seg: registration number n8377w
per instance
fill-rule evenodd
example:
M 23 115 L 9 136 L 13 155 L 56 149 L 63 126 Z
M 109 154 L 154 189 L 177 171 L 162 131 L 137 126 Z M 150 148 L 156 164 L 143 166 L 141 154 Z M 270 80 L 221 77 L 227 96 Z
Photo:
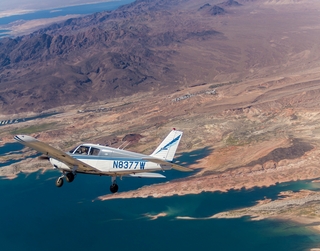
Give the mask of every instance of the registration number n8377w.
M 143 170 L 145 167 L 145 163 L 147 162 L 139 161 L 113 161 L 113 168 L 124 169 L 139 169 Z

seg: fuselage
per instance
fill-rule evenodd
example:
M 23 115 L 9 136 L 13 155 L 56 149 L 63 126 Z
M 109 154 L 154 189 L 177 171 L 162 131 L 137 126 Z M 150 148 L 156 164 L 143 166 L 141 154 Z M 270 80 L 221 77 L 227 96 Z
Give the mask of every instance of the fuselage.
M 70 151 L 68 154 L 74 158 L 79 160 L 101 171 L 101 174 L 109 174 L 122 172 L 125 173 L 146 172 L 163 170 L 159 164 L 142 159 L 149 156 L 147 155 L 141 154 L 128 151 L 100 145 L 92 144 L 82 144 Z M 53 158 L 49 158 L 51 163 L 55 168 L 61 169 L 67 171 L 73 171 L 70 167 L 64 163 Z M 98 174 L 95 171 L 94 174 Z

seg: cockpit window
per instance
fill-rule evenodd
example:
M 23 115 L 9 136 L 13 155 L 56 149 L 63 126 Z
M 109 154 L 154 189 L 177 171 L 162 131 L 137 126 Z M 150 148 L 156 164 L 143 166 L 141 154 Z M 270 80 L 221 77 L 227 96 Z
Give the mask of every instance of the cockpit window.
M 75 154 L 80 154 L 87 155 L 89 151 L 89 147 L 85 146 L 82 146 L 78 147 L 78 148 L 75 152 Z
M 95 156 L 99 155 L 100 151 L 100 149 L 92 147 L 81 145 L 77 147 L 71 150 L 70 149 L 70 153 L 75 154 L 92 155 L 97 155 Z
M 96 148 L 91 147 L 89 154 L 90 155 L 99 155 L 100 150 Z

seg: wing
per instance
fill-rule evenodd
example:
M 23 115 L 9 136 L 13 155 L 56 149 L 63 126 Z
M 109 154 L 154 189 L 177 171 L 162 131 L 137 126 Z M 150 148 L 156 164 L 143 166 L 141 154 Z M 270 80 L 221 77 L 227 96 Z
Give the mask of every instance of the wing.
M 81 161 L 74 158 L 66 153 L 51 146 L 43 142 L 39 141 L 34 138 L 30 136 L 24 135 L 17 135 L 13 138 L 16 140 L 20 143 L 37 151 L 55 159 L 64 163 L 70 167 L 71 169 L 75 166 L 77 167 L 77 171 L 82 172 L 99 173 L 101 172 L 97 169 Z
M 147 157 L 143 157 L 142 159 L 159 164 L 165 166 L 169 166 L 174 169 L 179 171 L 188 172 L 193 171 L 193 169 L 188 168 L 172 163 L 156 158 L 149 156 Z
M 139 173 L 129 174 L 128 176 L 132 177 L 145 178 L 167 178 L 163 175 L 158 173 L 150 173 L 146 172 L 143 172 Z

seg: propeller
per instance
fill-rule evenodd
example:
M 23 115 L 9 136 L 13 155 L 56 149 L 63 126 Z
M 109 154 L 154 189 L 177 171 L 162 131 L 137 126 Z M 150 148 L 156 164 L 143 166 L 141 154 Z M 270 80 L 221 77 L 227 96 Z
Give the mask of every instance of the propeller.
M 50 157 L 49 157 L 45 155 L 42 155 L 38 157 L 38 159 L 43 160 L 48 160 L 49 162 Z

